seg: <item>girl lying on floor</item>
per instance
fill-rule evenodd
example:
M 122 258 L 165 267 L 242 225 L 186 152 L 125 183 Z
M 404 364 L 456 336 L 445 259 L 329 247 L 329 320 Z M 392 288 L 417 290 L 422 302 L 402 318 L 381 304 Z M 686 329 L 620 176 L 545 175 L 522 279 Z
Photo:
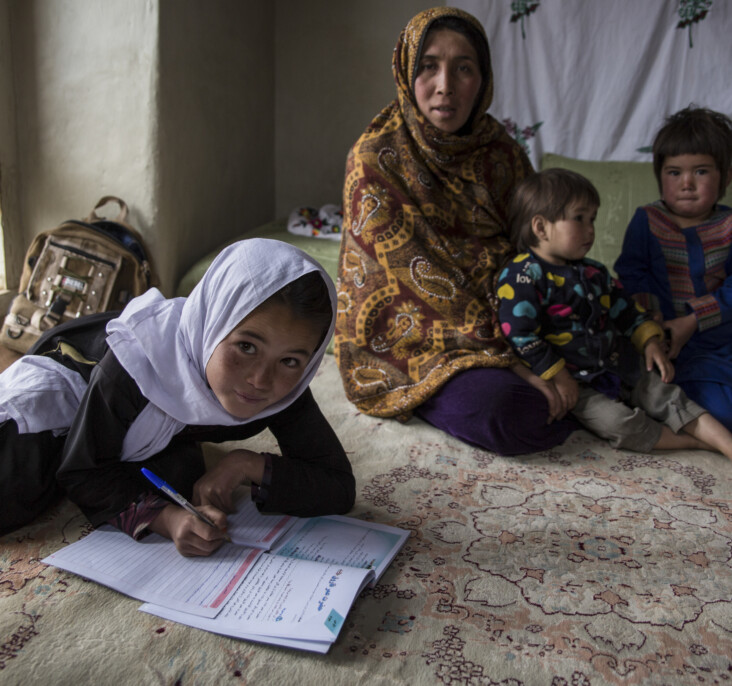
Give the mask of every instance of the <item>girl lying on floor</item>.
M 108 522 L 137 538 L 149 529 L 171 538 L 183 555 L 209 555 L 225 541 L 226 512 L 231 511 L 233 491 L 241 484 L 252 484 L 252 497 L 260 509 L 304 516 L 348 512 L 356 493 L 351 466 L 339 441 L 319 409 L 308 387 L 321 361 L 334 326 L 335 292 L 332 282 L 320 265 L 295 247 L 274 240 L 252 239 L 235 243 L 221 252 L 188 298 L 165 299 L 156 288 L 133 300 L 121 313 L 94 315 L 53 328 L 24 356 L 0 375 L 0 496 L 4 505 L 0 529 L 4 534 L 31 522 L 63 491 L 77 504 L 95 527 Z M 233 450 L 207 473 L 199 442 L 236 440 L 249 437 L 269 428 L 278 442 L 282 455 Z M 190 500 L 217 526 L 213 527 L 160 495 L 140 471 L 145 466 Z

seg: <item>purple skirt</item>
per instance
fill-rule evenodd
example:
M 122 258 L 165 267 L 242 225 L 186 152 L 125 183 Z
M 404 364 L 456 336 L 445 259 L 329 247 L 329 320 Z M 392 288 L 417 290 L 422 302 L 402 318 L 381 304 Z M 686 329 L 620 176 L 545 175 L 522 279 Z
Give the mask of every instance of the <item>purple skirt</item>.
M 552 448 L 562 443 L 579 425 L 567 418 L 547 424 L 548 412 L 548 403 L 541 393 L 510 370 L 497 368 L 475 368 L 460 373 L 453 377 L 433 396 L 415 410 L 415 414 L 434 426 L 472 445 L 506 456 L 537 452 Z

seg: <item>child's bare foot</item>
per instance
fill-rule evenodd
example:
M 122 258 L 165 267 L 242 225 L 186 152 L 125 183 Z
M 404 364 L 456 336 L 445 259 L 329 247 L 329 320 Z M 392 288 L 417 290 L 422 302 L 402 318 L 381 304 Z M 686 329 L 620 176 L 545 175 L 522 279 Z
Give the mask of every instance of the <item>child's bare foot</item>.
M 668 426 L 663 426 L 661 435 L 653 450 L 706 450 L 714 452 L 718 452 L 715 448 L 701 440 L 688 433 L 682 432 L 676 435 Z
M 709 413 L 705 413 L 683 427 L 683 431 L 689 436 L 699 441 L 705 449 L 721 453 L 732 461 L 732 434 L 726 428 Z

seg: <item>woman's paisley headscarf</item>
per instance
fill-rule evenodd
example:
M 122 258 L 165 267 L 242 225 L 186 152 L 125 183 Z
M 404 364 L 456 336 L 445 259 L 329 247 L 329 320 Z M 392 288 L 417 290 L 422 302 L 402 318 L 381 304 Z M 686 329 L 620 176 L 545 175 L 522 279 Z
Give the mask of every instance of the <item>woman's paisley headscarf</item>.
M 471 367 L 507 367 L 514 359 L 500 332 L 493 305 L 495 273 L 511 249 L 505 234 L 508 201 L 517 182 L 533 171 L 527 157 L 498 121 L 485 113 L 493 98 L 492 70 L 485 32 L 477 19 L 457 8 L 439 7 L 417 14 L 402 31 L 392 59 L 398 97 L 376 117 L 349 152 L 344 190 L 344 234 L 340 256 L 335 350 L 347 396 L 365 414 L 405 418 L 455 374 Z M 448 134 L 431 125 L 416 104 L 413 85 L 424 40 L 433 21 L 441 17 L 455 17 L 475 27 L 485 43 L 487 64 L 480 66 L 486 79 L 466 135 Z

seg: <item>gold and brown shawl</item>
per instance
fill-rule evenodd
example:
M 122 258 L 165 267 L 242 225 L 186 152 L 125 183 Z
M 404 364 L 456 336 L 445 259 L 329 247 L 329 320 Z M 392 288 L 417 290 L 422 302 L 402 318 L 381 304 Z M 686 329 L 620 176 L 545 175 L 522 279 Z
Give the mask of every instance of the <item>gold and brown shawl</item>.
M 349 152 L 344 190 L 344 233 L 340 256 L 335 351 L 347 396 L 362 412 L 376 416 L 405 418 L 455 374 L 471 367 L 507 367 L 514 359 L 500 332 L 492 302 L 495 272 L 511 250 L 504 232 L 509 198 L 516 183 L 532 171 L 528 158 L 499 122 L 485 113 L 493 94 L 491 59 L 483 72 L 489 76 L 468 135 L 447 134 L 432 126 L 417 108 L 412 85 L 422 43 L 431 22 L 442 16 L 457 16 L 474 25 L 485 39 L 484 29 L 474 17 L 456 8 L 440 7 L 417 14 L 402 31 L 392 59 L 398 97 L 376 117 Z

